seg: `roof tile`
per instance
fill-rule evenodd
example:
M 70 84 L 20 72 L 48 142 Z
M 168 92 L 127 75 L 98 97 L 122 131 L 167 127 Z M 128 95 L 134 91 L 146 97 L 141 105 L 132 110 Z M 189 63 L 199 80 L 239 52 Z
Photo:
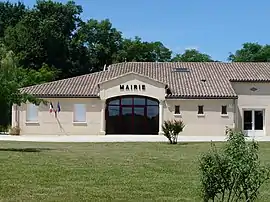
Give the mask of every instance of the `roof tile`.
M 51 82 L 22 88 L 22 92 L 28 93 L 42 97 L 56 97 L 60 96 L 69 97 L 98 97 L 98 83 L 103 82 L 130 72 L 134 72 L 160 81 L 169 85 L 173 94 L 169 97 L 211 97 L 215 98 L 220 97 L 237 97 L 231 84 L 232 81 L 259 81 L 270 82 L 270 63 L 238 63 L 204 62 L 128 62 L 114 64 L 108 67 L 108 70 L 84 75 L 66 79 Z M 190 72 L 174 72 L 173 69 L 178 67 L 189 68 Z

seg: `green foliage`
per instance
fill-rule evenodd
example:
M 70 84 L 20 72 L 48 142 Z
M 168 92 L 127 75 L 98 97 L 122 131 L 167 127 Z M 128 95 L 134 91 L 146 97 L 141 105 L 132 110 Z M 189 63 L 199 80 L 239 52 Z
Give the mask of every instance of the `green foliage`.
M 188 49 L 182 54 L 178 54 L 173 58 L 172 59 L 173 62 L 214 62 L 214 60 L 212 60 L 211 56 L 207 55 L 208 54 L 200 53 L 198 50 L 194 49 Z
M 160 42 L 143 42 L 138 36 L 133 39 L 124 39 L 121 32 L 114 28 L 108 19 L 99 21 L 92 19 L 83 22 L 80 17 L 82 10 L 81 6 L 77 5 L 72 1 L 64 3 L 43 0 L 39 0 L 32 8 L 19 15 L 18 20 L 13 23 L 7 21 L 6 25 L 3 31 L 3 41 L 10 51 L 11 49 L 18 57 L 19 65 L 24 68 L 38 70 L 45 64 L 53 68 L 57 69 L 59 73 L 57 79 L 61 79 L 98 71 L 102 70 L 105 64 L 108 65 L 118 62 L 131 61 L 144 61 L 148 62 L 161 61 L 170 61 L 171 57 L 171 51 Z M 11 14 L 13 9 L 8 9 Z
M 52 80 L 54 78 L 55 72 L 51 70 L 46 66 L 44 66 L 38 71 L 31 69 L 26 69 L 17 67 L 18 63 L 18 59 L 12 51 L 8 51 L 4 45 L 0 44 L 0 87 L 1 85 L 0 92 L 0 108 L 1 112 L 0 125 L 6 127 L 10 123 L 10 119 L 11 112 L 10 112 L 12 104 L 16 104 L 20 105 L 21 103 L 25 103 L 28 101 L 32 103 L 38 104 L 42 102 L 46 104 L 46 101 L 37 98 L 29 94 L 21 93 L 20 88 L 27 85 L 31 85 Z
M 261 45 L 257 43 L 244 43 L 242 48 L 241 49 L 236 51 L 234 54 L 230 53 L 228 60 L 234 62 L 269 62 L 270 60 L 270 45 Z
M 172 52 L 167 48 L 160 42 L 146 42 L 142 41 L 140 37 L 135 37 L 135 39 L 124 39 L 122 45 L 122 50 L 119 51 L 118 56 L 118 61 L 121 62 L 125 62 L 123 61 L 130 62 L 153 62 L 157 61 L 162 62 L 170 61 Z
M 54 68 L 50 68 L 48 65 L 44 64 L 43 64 L 41 68 L 39 70 L 35 70 L 28 68 L 21 68 L 23 67 L 18 68 L 18 70 L 17 79 L 18 79 L 20 83 L 20 87 L 30 86 L 32 85 L 44 83 L 50 81 L 52 81 L 56 79 L 60 73 L 59 70 L 58 70 Z
M 56 71 L 49 69 L 45 64 L 41 69 L 37 71 L 30 69 L 17 68 L 18 62 L 17 58 L 12 51 L 8 51 L 3 45 L 0 45 L 0 83 L 1 87 L 0 92 L 0 100 L 5 100 L 9 103 L 13 103 L 20 104 L 21 101 L 25 102 L 26 100 L 31 99 L 32 101 L 31 95 L 21 94 L 19 89 L 27 85 L 31 85 L 35 84 L 49 81 L 53 79 L 56 73 Z
M 253 201 L 258 198 L 259 189 L 264 182 L 270 178 L 270 171 L 269 167 L 262 166 L 259 161 L 258 152 L 259 147 L 257 142 L 253 141 L 251 142 L 247 142 L 243 133 L 230 130 L 228 133 L 228 139 L 226 144 L 222 149 L 218 150 L 213 143 L 211 144 L 211 148 L 209 152 L 203 155 L 200 160 L 199 168 L 201 173 L 202 195 L 205 201 Z
M 179 133 L 182 132 L 185 126 L 183 122 L 184 121 L 178 120 L 168 120 L 163 122 L 165 123 L 162 125 L 163 133 L 164 131 L 164 136 L 167 137 L 171 145 L 172 144 L 177 144 L 178 138 Z
M 69 76 L 69 73 L 72 69 L 72 56 L 69 52 L 76 53 L 72 51 L 71 44 L 73 33 L 77 28 L 78 25 L 81 21 L 79 16 L 82 11 L 81 7 L 72 2 L 68 2 L 65 4 L 51 1 L 39 0 L 34 8 L 28 11 L 24 16 L 21 21 L 17 23 L 14 27 L 8 27 L 5 32 L 4 44 L 18 56 L 20 65 L 26 68 L 31 68 L 37 70 L 41 68 L 44 64 L 44 63 L 61 71 L 63 77 Z
M 0 125 L 0 135 L 1 133 L 8 134 L 11 127 L 10 125 Z
M 112 64 L 116 59 L 116 55 L 121 48 L 122 44 L 122 33 L 117 30 L 116 28 L 112 27 L 112 23 L 108 19 L 99 21 L 93 19 L 89 19 L 86 23 L 82 23 L 81 26 L 76 35 L 76 39 L 79 43 L 87 48 L 87 53 L 89 56 L 89 62 L 94 68 L 89 71 L 97 71 L 101 69 L 106 64 Z
M 21 20 L 27 11 L 24 4 L 20 2 L 14 4 L 8 1 L 6 2 L 0 2 L 0 38 L 4 36 L 4 32 L 7 28 L 9 26 L 13 27 L 14 26 Z

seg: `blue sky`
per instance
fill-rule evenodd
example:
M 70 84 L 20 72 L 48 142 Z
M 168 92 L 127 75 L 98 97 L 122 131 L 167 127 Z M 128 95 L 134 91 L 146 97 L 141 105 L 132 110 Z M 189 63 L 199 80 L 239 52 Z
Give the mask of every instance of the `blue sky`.
M 204 53 L 211 55 L 214 59 L 225 61 L 230 53 L 240 48 L 244 42 L 257 42 L 261 44 L 269 44 L 270 28 L 269 24 L 270 14 L 269 10 L 270 4 L 270 0 L 259 0 L 255 1 L 251 0 L 76 0 L 75 2 L 83 7 L 84 12 L 81 17 L 85 20 L 92 18 L 100 20 L 109 18 L 115 28 L 121 31 L 125 37 L 131 37 L 138 36 L 147 41 L 160 41 L 175 53 L 181 53 L 188 48 L 195 48 Z M 33 6 L 36 0 L 20 0 L 29 6 Z M 66 0 L 58 0 L 62 2 L 66 2 Z M 11 2 L 16 2 L 16 0 L 11 0 Z

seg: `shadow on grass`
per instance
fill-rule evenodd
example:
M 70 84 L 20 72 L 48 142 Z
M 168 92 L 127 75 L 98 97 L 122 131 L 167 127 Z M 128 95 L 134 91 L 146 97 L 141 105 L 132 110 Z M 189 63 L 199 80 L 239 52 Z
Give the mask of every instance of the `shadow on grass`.
M 49 148 L 0 148 L 0 152 L 2 151 L 6 151 L 21 152 L 40 152 L 44 151 L 53 150 Z

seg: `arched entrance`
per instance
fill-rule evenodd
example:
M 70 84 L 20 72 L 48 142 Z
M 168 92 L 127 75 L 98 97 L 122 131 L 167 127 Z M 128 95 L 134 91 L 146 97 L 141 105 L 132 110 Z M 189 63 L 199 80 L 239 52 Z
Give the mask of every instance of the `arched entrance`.
M 159 130 L 159 101 L 155 99 L 147 97 L 141 96 L 122 96 L 120 97 L 115 97 L 107 100 L 106 105 L 106 134 L 158 134 Z

